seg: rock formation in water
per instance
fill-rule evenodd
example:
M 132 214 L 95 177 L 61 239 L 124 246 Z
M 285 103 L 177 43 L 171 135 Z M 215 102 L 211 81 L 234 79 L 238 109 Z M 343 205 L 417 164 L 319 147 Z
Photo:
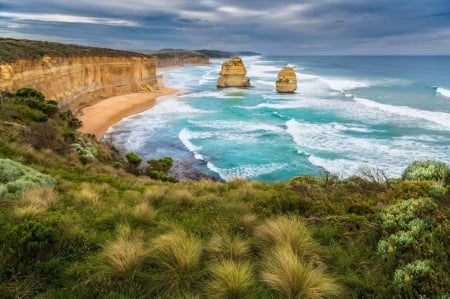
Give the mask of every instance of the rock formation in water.
M 278 78 L 276 82 L 276 88 L 277 92 L 282 93 L 294 93 L 297 88 L 297 81 L 296 74 L 293 68 L 291 67 L 284 67 L 278 74 Z
M 236 57 L 224 62 L 221 69 L 220 76 L 217 82 L 217 88 L 238 87 L 250 87 L 250 81 L 248 77 L 246 77 L 246 69 L 243 62 L 241 58 Z

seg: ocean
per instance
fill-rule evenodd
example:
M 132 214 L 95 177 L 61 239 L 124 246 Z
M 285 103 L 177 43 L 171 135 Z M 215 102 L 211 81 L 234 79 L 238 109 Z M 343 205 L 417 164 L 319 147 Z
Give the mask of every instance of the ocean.
M 165 85 L 180 89 L 180 95 L 160 99 L 152 109 L 125 119 L 110 128 L 105 137 L 123 152 L 134 151 L 146 159 L 172 156 L 176 162 L 178 175 L 182 176 L 192 171 L 225 180 L 240 178 L 268 182 L 287 181 L 294 176 L 304 174 L 319 176 L 327 171 L 344 178 L 356 174 L 361 167 L 383 170 L 389 177 L 399 177 L 404 169 L 414 160 L 439 160 L 450 164 L 450 56 L 255 56 L 243 58 L 253 88 L 216 90 L 216 83 L 223 60 L 213 60 L 210 65 L 184 67 L 163 73 Z M 295 94 L 276 94 L 275 87 L 277 73 L 284 66 L 295 67 L 299 87 Z

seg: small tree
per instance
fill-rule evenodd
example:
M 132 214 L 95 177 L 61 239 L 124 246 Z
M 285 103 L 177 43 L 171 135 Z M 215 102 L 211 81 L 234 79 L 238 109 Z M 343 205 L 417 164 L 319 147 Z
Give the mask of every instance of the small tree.
M 126 158 L 129 164 L 130 172 L 134 173 L 135 174 L 139 174 L 138 168 L 141 162 L 142 162 L 142 158 L 140 156 L 133 152 L 129 152 L 126 156 Z
M 147 161 L 148 165 L 147 171 L 149 176 L 154 179 L 165 181 L 175 182 L 177 180 L 173 177 L 168 175 L 173 165 L 173 159 L 170 157 L 165 157 L 161 159 L 152 159 Z

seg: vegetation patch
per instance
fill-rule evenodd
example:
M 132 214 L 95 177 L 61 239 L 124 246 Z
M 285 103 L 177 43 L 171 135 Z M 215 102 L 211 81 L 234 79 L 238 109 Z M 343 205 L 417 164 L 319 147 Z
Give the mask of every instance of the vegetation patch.
M 49 176 L 41 173 L 34 169 L 9 159 L 0 159 L 0 199 L 8 195 L 20 195 L 31 189 L 45 186 L 52 187 L 56 185 L 56 180 Z

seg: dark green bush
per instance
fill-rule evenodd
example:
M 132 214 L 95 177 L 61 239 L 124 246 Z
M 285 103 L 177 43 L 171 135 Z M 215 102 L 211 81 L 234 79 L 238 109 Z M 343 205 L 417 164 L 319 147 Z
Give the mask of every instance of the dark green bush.
M 42 92 L 39 91 L 35 89 L 28 87 L 23 87 L 25 88 L 20 88 L 20 89 L 16 91 L 16 96 L 27 98 L 32 98 L 43 101 L 45 100 L 45 97 Z

